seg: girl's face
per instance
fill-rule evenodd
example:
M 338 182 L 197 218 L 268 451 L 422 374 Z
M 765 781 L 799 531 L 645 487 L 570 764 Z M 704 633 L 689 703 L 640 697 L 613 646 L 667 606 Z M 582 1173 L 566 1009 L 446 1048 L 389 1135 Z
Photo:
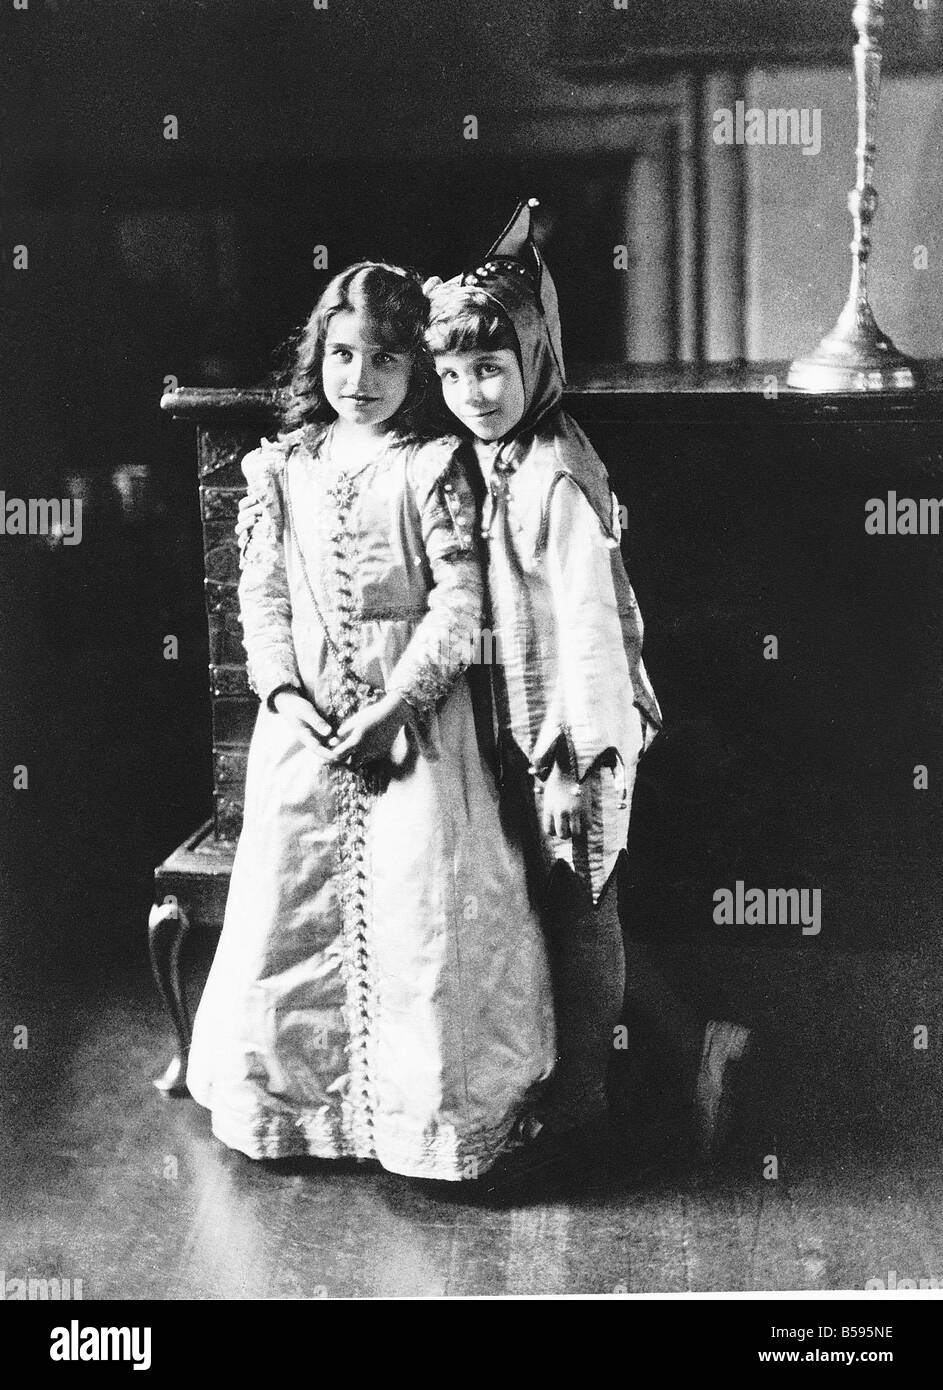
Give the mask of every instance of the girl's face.
M 322 371 L 324 396 L 342 421 L 361 427 L 376 430 L 393 416 L 403 403 L 408 392 L 413 364 L 411 354 L 386 348 L 377 342 L 378 333 L 372 321 L 355 309 L 335 313 L 329 321 L 325 342 Z
M 511 349 L 488 350 L 435 355 L 436 369 L 441 381 L 444 399 L 450 411 L 460 419 L 477 438 L 491 442 L 502 439 L 523 419 L 526 401 L 523 379 L 516 355 Z

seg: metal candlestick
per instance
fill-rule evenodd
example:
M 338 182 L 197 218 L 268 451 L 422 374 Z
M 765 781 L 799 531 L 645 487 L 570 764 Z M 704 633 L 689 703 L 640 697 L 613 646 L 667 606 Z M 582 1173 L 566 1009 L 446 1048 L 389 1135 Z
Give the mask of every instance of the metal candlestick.
M 790 386 L 813 392 L 870 391 L 917 388 L 922 384 L 919 364 L 899 351 L 877 324 L 868 300 L 868 263 L 871 247 L 871 225 L 877 205 L 877 193 L 873 184 L 876 130 L 882 56 L 881 39 L 884 26 L 884 0 L 856 0 L 851 18 L 859 35 L 853 50 L 857 91 L 857 175 L 855 188 L 848 194 L 848 206 L 853 219 L 852 270 L 848 299 L 834 327 L 811 354 L 793 361 L 786 380 Z

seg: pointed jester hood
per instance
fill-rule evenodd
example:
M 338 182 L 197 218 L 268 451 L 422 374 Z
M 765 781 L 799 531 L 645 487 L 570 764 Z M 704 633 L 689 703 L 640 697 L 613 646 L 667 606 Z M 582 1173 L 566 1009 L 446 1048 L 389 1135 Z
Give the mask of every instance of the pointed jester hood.
M 605 469 L 582 430 L 561 408 L 565 379 L 558 299 L 554 282 L 533 238 L 532 211 L 538 204 L 536 199 L 522 201 L 479 265 L 430 290 L 430 320 L 456 312 L 456 286 L 490 298 L 503 312 L 514 329 L 525 394 L 525 412 L 516 427 L 501 442 L 498 455 L 515 468 L 526 462 L 537 465 L 549 484 L 558 473 L 569 473 L 583 490 L 608 535 L 613 535 L 613 500 Z
M 525 414 L 510 437 L 516 438 L 531 429 L 560 402 L 565 382 L 558 301 L 552 278 L 541 257 L 532 234 L 531 215 L 537 199 L 521 202 L 480 265 L 436 286 L 430 294 L 432 320 L 456 309 L 456 288 L 466 288 L 492 300 L 513 325 L 525 390 Z

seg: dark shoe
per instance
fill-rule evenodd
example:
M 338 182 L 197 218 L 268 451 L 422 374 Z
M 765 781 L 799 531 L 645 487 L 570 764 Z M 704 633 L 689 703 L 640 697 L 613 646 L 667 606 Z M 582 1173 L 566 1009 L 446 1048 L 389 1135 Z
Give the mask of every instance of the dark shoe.
M 604 1112 L 587 1119 L 583 1124 L 560 1130 L 544 1124 L 532 1137 L 503 1155 L 478 1181 L 478 1186 L 490 1194 L 501 1195 L 520 1185 L 555 1180 L 566 1177 L 578 1183 L 608 1152 L 610 1140 L 609 1116 Z

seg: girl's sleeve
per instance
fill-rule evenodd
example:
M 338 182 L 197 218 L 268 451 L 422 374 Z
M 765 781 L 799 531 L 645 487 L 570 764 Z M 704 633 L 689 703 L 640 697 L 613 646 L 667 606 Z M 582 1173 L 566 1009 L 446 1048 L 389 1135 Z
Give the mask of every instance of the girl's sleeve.
M 546 766 L 563 739 L 572 771 L 580 781 L 596 762 L 617 753 L 624 762 L 636 760 L 645 740 L 642 722 L 638 723 L 639 747 L 629 747 L 633 693 L 629 660 L 625 650 L 619 603 L 612 569 L 611 540 L 604 534 L 594 510 L 574 479 L 561 474 L 551 490 L 545 560 L 556 627 L 558 658 L 558 682 L 532 756 L 535 767 Z
M 288 686 L 302 689 L 291 631 L 292 612 L 287 577 L 284 548 L 283 482 L 287 451 L 277 443 L 263 442 L 263 446 L 243 459 L 242 469 L 251 490 L 261 501 L 264 513 L 252 531 L 252 543 L 246 554 L 238 588 L 244 645 L 247 653 L 247 672 L 250 686 L 266 704 L 278 689 Z
M 457 457 L 457 444 L 440 443 L 418 450 L 408 470 L 418 512 L 425 563 L 431 575 L 427 610 L 386 684 L 389 690 L 398 692 L 421 716 L 427 713 L 451 689 L 461 672 L 472 662 L 480 634 L 483 597 L 483 578 L 476 538 L 476 507 L 469 481 Z

